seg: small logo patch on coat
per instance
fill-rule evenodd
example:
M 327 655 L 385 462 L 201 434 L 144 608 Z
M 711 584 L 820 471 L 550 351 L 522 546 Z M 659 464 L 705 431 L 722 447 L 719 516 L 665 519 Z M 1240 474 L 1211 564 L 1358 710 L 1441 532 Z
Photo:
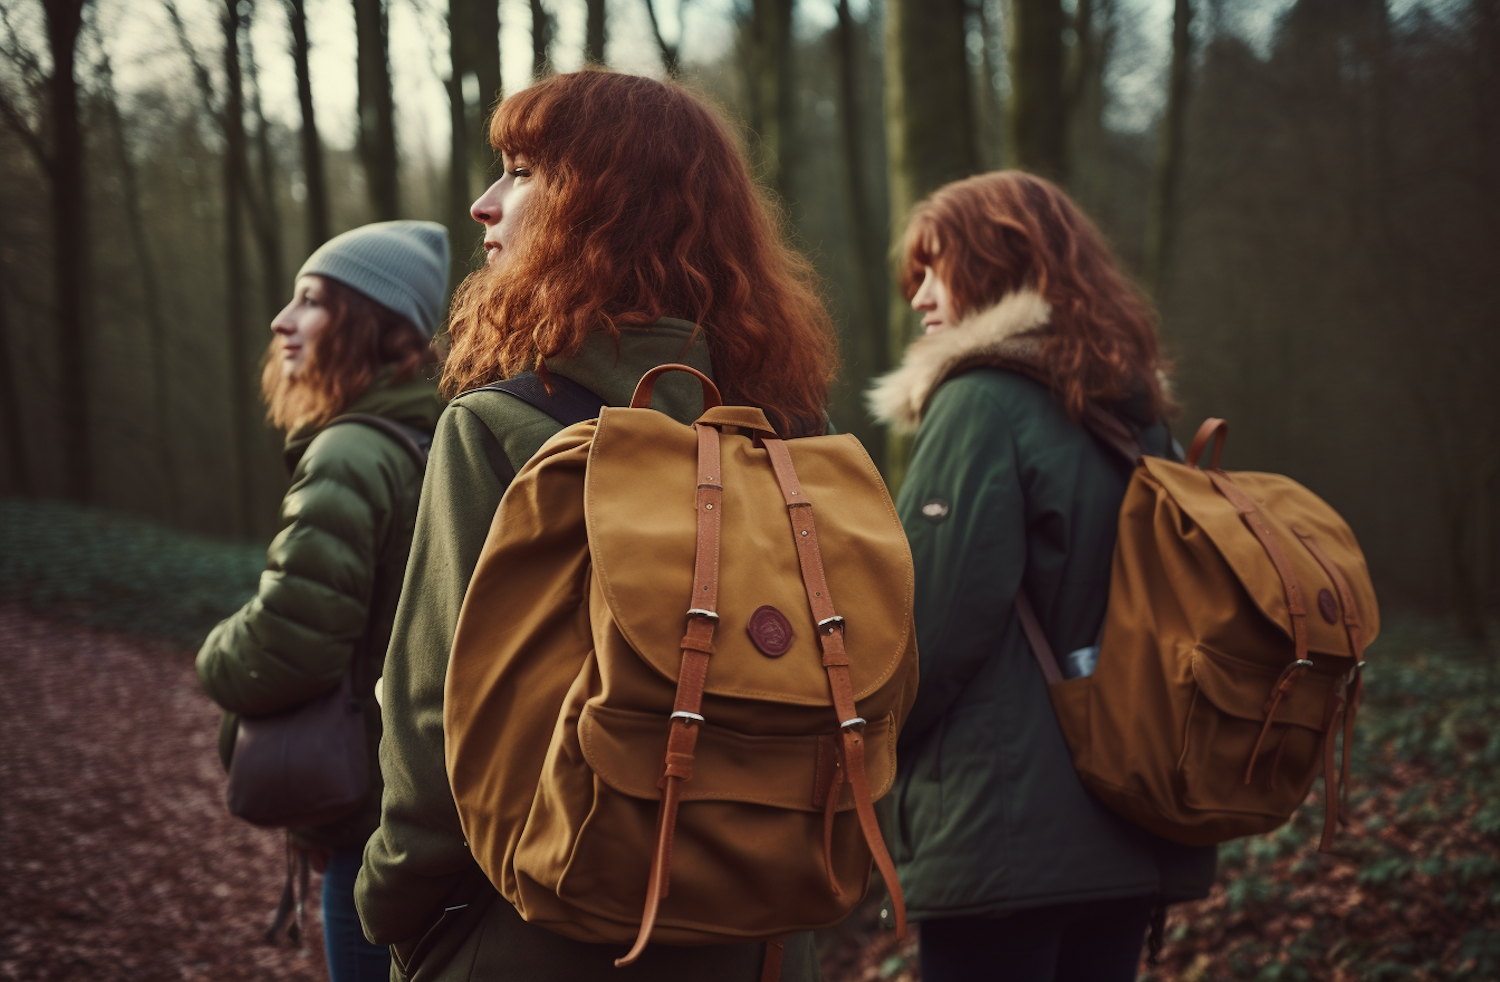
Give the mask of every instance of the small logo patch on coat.
M 1320 590 L 1317 597 L 1319 610 L 1323 618 L 1330 624 L 1338 624 L 1339 607 L 1332 593 L 1325 588 Z
M 791 624 L 783 614 L 773 606 L 765 605 L 760 607 L 751 615 L 746 631 L 756 648 L 769 657 L 780 657 L 790 648 L 794 639 L 794 634 Z
M 935 497 L 924 503 L 921 508 L 922 515 L 933 524 L 939 524 L 947 518 L 950 512 L 950 505 L 945 499 Z

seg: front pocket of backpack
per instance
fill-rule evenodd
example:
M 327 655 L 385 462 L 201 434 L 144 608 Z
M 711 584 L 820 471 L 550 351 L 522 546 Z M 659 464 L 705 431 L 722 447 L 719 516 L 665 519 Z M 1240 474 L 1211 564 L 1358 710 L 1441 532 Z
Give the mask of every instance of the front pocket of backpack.
M 1192 652 L 1193 695 L 1188 715 L 1178 773 L 1183 785 L 1183 802 L 1190 808 L 1208 812 L 1226 812 L 1278 820 L 1263 825 L 1268 829 L 1288 817 L 1301 803 L 1319 771 L 1329 679 L 1311 673 L 1303 677 L 1276 708 L 1272 725 L 1265 729 L 1265 708 L 1283 667 L 1256 664 L 1199 646 Z
M 771 736 L 738 733 L 704 724 L 699 736 L 693 778 L 683 784 L 675 826 L 670 886 L 658 920 L 660 927 L 749 938 L 837 922 L 865 891 L 871 863 L 846 781 L 842 787 L 835 820 L 833 860 L 842 893 L 833 894 L 823 859 L 823 808 L 814 796 L 820 773 L 819 735 Z M 577 730 L 582 758 L 591 774 L 588 811 L 569 824 L 567 856 L 553 882 L 558 898 L 609 920 L 638 924 L 644 902 L 660 795 L 657 785 L 667 725 L 663 716 L 590 705 L 584 708 Z M 874 796 L 884 795 L 894 781 L 894 721 L 889 715 L 866 725 L 867 773 Z M 532 860 L 545 851 L 523 842 L 523 850 Z M 550 866 L 556 870 L 560 852 L 553 851 Z

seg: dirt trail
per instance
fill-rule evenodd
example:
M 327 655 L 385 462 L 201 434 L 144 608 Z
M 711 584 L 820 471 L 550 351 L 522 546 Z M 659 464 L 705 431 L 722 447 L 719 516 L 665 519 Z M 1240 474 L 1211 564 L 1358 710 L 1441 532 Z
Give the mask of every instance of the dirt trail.
M 314 879 L 307 919 L 308 937 L 301 949 L 267 947 L 260 939 L 280 892 L 284 860 L 281 835 L 233 820 L 222 807 L 223 776 L 214 751 L 217 711 L 198 689 L 190 652 L 166 644 L 36 618 L 14 606 L 0 606 L 0 979 L 35 982 L 152 982 L 181 979 L 214 982 L 273 979 L 300 982 L 326 979 Z

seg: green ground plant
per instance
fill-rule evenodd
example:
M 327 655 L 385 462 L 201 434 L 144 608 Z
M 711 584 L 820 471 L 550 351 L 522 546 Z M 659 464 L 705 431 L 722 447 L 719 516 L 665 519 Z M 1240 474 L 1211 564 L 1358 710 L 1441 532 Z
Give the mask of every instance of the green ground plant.
M 265 548 L 190 535 L 148 521 L 59 502 L 0 498 L 0 602 L 17 602 L 42 615 L 83 621 L 98 627 L 148 634 L 195 646 L 219 620 L 236 609 L 252 595 L 265 562 Z

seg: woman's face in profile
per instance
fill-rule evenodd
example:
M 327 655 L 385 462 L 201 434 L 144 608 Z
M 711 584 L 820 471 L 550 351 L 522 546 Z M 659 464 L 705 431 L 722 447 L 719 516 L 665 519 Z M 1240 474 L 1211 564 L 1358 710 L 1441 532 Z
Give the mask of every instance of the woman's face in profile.
M 326 304 L 326 286 L 321 276 L 307 275 L 298 279 L 295 285 L 293 298 L 272 321 L 271 328 L 278 342 L 278 350 L 274 357 L 280 358 L 282 378 L 294 378 L 306 364 L 309 351 L 330 320 L 330 313 Z
M 530 163 L 525 156 L 502 153 L 504 172 L 501 178 L 489 187 L 471 206 L 471 216 L 486 227 L 483 241 L 487 264 L 494 265 L 505 251 L 513 249 L 518 244 L 521 221 L 533 197 L 535 182 Z
M 924 314 L 922 322 L 926 334 L 933 334 L 954 326 L 956 322 L 953 312 L 948 289 L 931 266 L 924 266 L 924 279 L 910 302 L 913 309 Z

